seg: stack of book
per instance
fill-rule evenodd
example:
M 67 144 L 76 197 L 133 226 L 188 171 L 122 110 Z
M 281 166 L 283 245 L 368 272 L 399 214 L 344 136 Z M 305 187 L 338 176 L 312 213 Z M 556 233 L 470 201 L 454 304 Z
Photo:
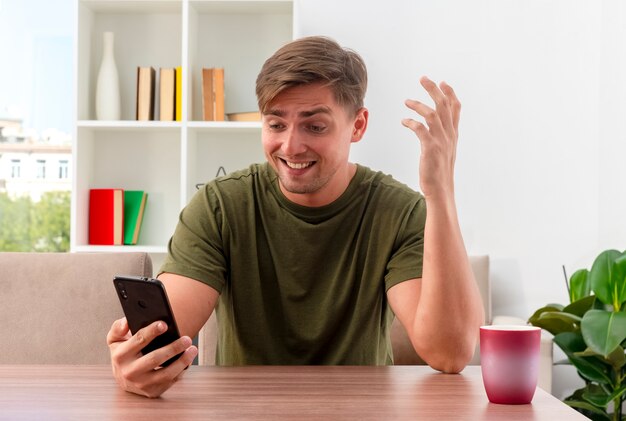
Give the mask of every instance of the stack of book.
M 115 188 L 108 189 L 91 189 L 89 205 L 89 245 L 132 245 L 137 244 L 147 201 L 147 193 L 143 191 L 134 191 Z
M 174 68 L 159 68 L 159 79 L 157 84 L 157 71 L 152 67 L 137 67 L 136 117 L 137 121 L 150 121 L 156 119 L 156 99 L 158 98 L 159 109 L 158 120 L 163 121 L 182 121 L 182 66 Z M 207 121 L 261 121 L 261 114 L 255 111 L 247 112 L 241 112 L 225 114 L 225 93 L 224 68 L 202 68 L 202 81 L 201 85 L 202 91 L 202 120 Z M 156 92 L 157 86 L 159 91 L 157 96 Z
M 159 73 L 159 117 L 160 121 L 181 121 L 182 113 L 182 69 L 180 66 L 176 68 L 160 68 Z M 136 119 L 140 121 L 146 121 L 155 120 L 156 76 L 156 70 L 152 67 L 137 67 L 136 113 Z

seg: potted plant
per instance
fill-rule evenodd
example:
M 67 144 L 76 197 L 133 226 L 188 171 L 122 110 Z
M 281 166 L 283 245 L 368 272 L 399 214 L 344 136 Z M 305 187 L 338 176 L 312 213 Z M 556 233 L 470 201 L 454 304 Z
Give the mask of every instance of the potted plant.
M 565 399 L 566 403 L 593 420 L 605 420 L 624 421 L 626 417 L 623 413 L 623 403 L 626 397 L 626 251 L 606 250 L 599 254 L 592 265 L 591 270 L 583 269 L 576 271 L 566 283 L 570 300 L 569 305 L 550 304 L 536 311 L 529 320 L 530 324 L 543 328 L 554 335 L 554 341 L 567 356 L 567 360 L 558 363 L 573 364 L 586 385 Z

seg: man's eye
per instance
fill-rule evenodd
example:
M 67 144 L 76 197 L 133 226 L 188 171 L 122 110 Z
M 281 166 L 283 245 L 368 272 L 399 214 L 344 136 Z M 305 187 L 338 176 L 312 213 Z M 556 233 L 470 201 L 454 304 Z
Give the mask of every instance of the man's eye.
M 308 127 L 310 128 L 310 130 L 315 133 L 322 133 L 324 132 L 326 128 L 325 126 L 317 125 L 312 125 Z
M 282 124 L 274 123 L 273 124 L 269 124 L 268 127 L 272 130 L 279 130 L 283 128 L 284 126 Z

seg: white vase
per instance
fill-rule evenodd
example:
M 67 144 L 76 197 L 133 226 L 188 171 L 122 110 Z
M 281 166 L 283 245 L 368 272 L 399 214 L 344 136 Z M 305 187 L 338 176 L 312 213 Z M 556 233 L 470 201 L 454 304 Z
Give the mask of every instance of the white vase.
M 120 120 L 120 101 L 119 80 L 114 55 L 114 32 L 103 32 L 103 52 L 102 59 L 98 75 L 96 90 L 96 103 L 95 101 L 96 117 L 99 120 Z

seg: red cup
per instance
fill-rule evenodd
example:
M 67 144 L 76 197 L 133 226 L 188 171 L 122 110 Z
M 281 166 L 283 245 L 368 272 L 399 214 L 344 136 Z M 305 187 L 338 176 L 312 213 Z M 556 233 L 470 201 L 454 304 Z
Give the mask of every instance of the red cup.
M 480 327 L 480 346 L 481 368 L 484 387 L 490 402 L 500 404 L 526 404 L 530 403 L 534 395 L 537 384 L 539 367 L 541 328 L 532 326 L 494 325 Z

